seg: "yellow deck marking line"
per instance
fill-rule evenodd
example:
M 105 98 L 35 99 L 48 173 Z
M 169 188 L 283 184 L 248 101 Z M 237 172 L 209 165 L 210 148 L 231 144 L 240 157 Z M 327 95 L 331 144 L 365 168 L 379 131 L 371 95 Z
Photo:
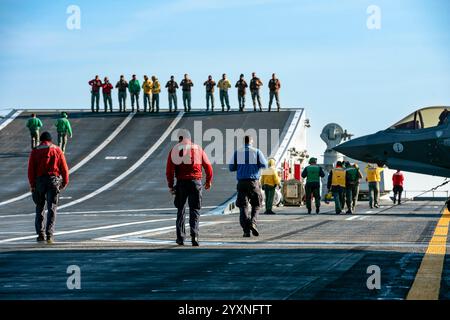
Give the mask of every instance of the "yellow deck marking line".
M 413 284 L 407 296 L 407 300 L 438 300 L 440 291 L 441 280 L 446 252 L 446 247 L 450 218 L 450 213 L 446 208 L 437 225 L 432 238 L 429 243 L 427 250 L 423 258 Z

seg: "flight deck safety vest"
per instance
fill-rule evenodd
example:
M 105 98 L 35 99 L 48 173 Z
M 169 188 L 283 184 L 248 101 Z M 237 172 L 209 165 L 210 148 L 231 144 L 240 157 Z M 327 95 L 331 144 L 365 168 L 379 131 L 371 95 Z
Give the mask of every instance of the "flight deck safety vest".
M 380 182 L 381 180 L 381 173 L 383 170 L 383 168 L 375 167 L 368 167 L 366 170 L 367 177 L 367 181 L 370 182 Z
M 351 168 L 346 169 L 346 178 L 348 182 L 354 185 L 359 183 L 359 178 L 358 169 L 353 167 L 349 167 Z
M 320 167 L 317 165 L 311 165 L 307 167 L 307 183 L 311 183 L 316 182 L 314 183 L 320 182 Z
M 334 186 L 340 186 L 345 188 L 346 184 L 346 173 L 345 169 L 341 168 L 336 168 L 332 170 L 332 181 L 331 185 Z

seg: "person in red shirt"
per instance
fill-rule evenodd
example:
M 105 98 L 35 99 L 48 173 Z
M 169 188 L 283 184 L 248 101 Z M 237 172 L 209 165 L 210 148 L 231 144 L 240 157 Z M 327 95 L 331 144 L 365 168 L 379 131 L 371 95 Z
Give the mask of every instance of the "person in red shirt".
M 102 87 L 102 83 L 97 74 L 95 77 L 95 79 L 89 81 L 88 83 L 91 87 L 91 111 L 94 112 L 94 101 L 96 105 L 95 113 L 96 112 L 100 111 L 99 110 L 100 88 Z
M 403 187 L 404 177 L 401 171 L 400 170 L 396 170 L 398 171 L 393 175 L 392 179 L 393 183 L 393 188 L 394 196 L 393 201 L 395 205 L 397 200 L 397 194 L 398 196 L 398 203 L 400 206 L 401 202 L 401 195 L 403 191 Z
M 106 77 L 104 78 L 104 82 L 102 85 L 102 89 L 104 104 L 104 111 L 107 112 L 108 106 L 108 102 L 109 104 L 110 111 L 111 113 L 113 108 L 112 103 L 111 90 L 113 90 L 113 86 L 112 85 L 109 81 L 108 77 Z
M 28 178 L 33 199 L 36 205 L 36 209 L 35 228 L 38 235 L 37 242 L 44 242 L 46 239 L 49 244 L 54 242 L 53 234 L 54 234 L 55 223 L 58 201 L 60 191 L 67 187 L 69 180 L 69 171 L 64 154 L 59 147 L 53 144 L 51 136 L 49 132 L 43 132 L 40 137 L 40 145 L 33 149 L 30 155 L 28 165 Z M 45 227 L 44 224 L 44 214 L 46 201 L 48 213 Z
M 198 238 L 199 230 L 199 221 L 202 198 L 202 167 L 205 171 L 206 175 L 205 189 L 209 190 L 212 184 L 213 172 L 212 166 L 204 150 L 199 146 L 191 142 L 189 133 L 185 130 L 180 130 L 179 137 L 179 143 L 173 147 L 168 156 L 166 170 L 166 176 L 170 193 L 175 196 L 174 204 L 177 209 L 177 215 L 176 228 L 177 238 L 176 243 L 179 245 L 184 245 L 185 231 L 185 213 L 186 201 L 188 201 L 190 212 L 190 232 L 193 246 L 199 246 Z M 174 187 L 174 176 L 176 179 L 176 184 Z

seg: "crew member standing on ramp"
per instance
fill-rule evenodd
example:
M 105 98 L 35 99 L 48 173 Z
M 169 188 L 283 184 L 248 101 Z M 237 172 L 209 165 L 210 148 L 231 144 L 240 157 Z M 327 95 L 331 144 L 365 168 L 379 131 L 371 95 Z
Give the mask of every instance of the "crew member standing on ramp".
M 72 138 L 72 130 L 70 122 L 68 119 L 68 116 L 66 112 L 62 112 L 61 114 L 61 118 L 57 120 L 56 124 L 55 125 L 57 129 L 58 137 L 58 145 L 61 149 L 64 154 L 67 145 L 68 137 Z
M 258 102 L 260 112 L 261 110 L 262 112 L 262 106 L 260 93 L 260 89 L 263 85 L 262 81 L 257 77 L 255 72 L 252 73 L 252 78 L 250 82 L 250 87 L 251 95 L 253 103 L 254 111 L 256 111 L 256 102 Z
M 177 214 L 176 228 L 177 238 L 176 243 L 179 245 L 184 245 L 185 233 L 185 215 L 186 201 L 188 201 L 190 217 L 189 221 L 190 227 L 190 232 L 193 246 L 199 246 L 198 238 L 199 232 L 199 222 L 202 197 L 202 167 L 205 171 L 206 175 L 205 189 L 209 190 L 212 184 L 213 172 L 212 166 L 206 154 L 201 147 L 191 142 L 188 130 L 180 130 L 179 135 L 179 143 L 170 151 L 167 161 L 166 174 L 169 190 L 175 196 L 174 205 L 178 209 Z M 176 179 L 176 184 L 174 187 L 174 176 Z
M 325 173 L 321 167 L 317 165 L 317 158 L 312 157 L 309 161 L 309 166 L 305 167 L 302 173 L 302 178 L 306 179 L 305 189 L 306 193 L 306 205 L 309 215 L 312 211 L 311 199 L 312 201 L 312 195 L 315 199 L 316 214 L 320 214 L 320 199 L 321 201 L 320 192 L 320 179 L 325 177 Z
M 236 171 L 238 183 L 237 186 L 237 196 L 236 205 L 240 210 L 240 223 L 244 233 L 243 237 L 250 237 L 250 230 L 254 236 L 259 236 L 259 232 L 257 228 L 257 221 L 259 212 L 262 202 L 261 186 L 259 181 L 260 177 L 260 169 L 267 167 L 267 161 L 263 154 L 259 149 L 252 147 L 253 139 L 249 136 L 245 136 L 244 142 L 245 144 L 243 148 L 235 152 L 229 164 L 229 170 L 232 172 Z M 251 208 L 251 215 L 248 211 L 248 202 L 250 202 Z
M 91 87 L 91 111 L 94 112 L 99 112 L 100 89 L 101 87 L 102 89 L 102 83 L 98 75 L 97 76 L 96 74 L 95 79 L 90 80 L 88 83 Z M 95 104 L 95 110 L 94 107 L 94 102 Z
M 220 100 L 222 108 L 222 112 L 223 112 L 225 107 L 225 102 L 227 107 L 227 111 L 230 111 L 231 108 L 229 102 L 229 98 L 228 89 L 231 88 L 231 84 L 227 77 L 225 73 L 222 75 L 222 79 L 218 81 L 217 87 L 219 88 Z
M 26 126 L 29 129 L 31 138 L 31 149 L 34 149 L 39 143 L 39 131 L 42 126 L 43 128 L 43 125 L 40 119 L 36 117 L 36 114 L 32 113 L 30 119 L 28 119 Z
M 151 112 L 159 112 L 159 95 L 161 91 L 161 86 L 159 81 L 157 77 L 156 76 L 152 76 L 152 80 L 153 84 L 152 89 L 152 103 Z
M 102 91 L 104 103 L 104 112 L 107 112 L 108 106 L 109 103 L 109 107 L 111 113 L 113 110 L 112 99 L 111 94 L 111 90 L 113 90 L 113 86 L 112 85 L 109 81 L 108 77 L 106 77 L 104 78 L 104 82 L 102 85 Z
M 63 153 L 60 148 L 52 144 L 52 139 L 50 133 L 45 132 L 40 136 L 41 144 L 31 151 L 28 166 L 28 177 L 33 199 L 36 205 L 36 210 L 35 227 L 37 235 L 37 242 L 42 242 L 46 241 L 50 244 L 54 242 L 53 234 L 54 234 L 55 223 L 59 194 L 69 183 L 69 170 Z M 48 210 L 45 227 L 44 224 L 45 202 Z
M 214 111 L 214 88 L 216 85 L 215 81 L 213 80 L 211 75 L 209 75 L 208 78 L 208 80 L 204 82 L 205 90 L 206 88 L 206 111 L 209 111 L 210 100 L 211 102 L 211 110 Z
M 133 74 L 131 79 L 128 84 L 128 88 L 130 93 L 131 98 L 131 102 L 132 112 L 134 112 L 134 105 L 136 101 L 137 111 L 138 112 L 140 111 L 139 102 L 139 98 L 141 87 L 139 81 L 137 79 L 135 74 Z
M 172 112 L 172 102 L 174 105 L 174 110 L 176 113 L 177 109 L 177 95 L 176 91 L 179 87 L 177 83 L 174 79 L 174 78 L 173 74 L 170 78 L 171 79 L 167 82 L 165 87 L 168 89 L 169 108 L 169 112 Z
M 191 90 L 194 85 L 192 81 L 189 77 L 187 73 L 186 75 L 185 73 L 184 78 L 180 83 L 181 88 L 182 86 L 182 96 L 184 108 L 185 113 L 186 112 L 190 112 L 191 110 Z
M 239 107 L 239 111 L 244 111 L 245 107 L 245 101 L 246 89 L 248 86 L 244 78 L 244 75 L 242 74 L 241 73 L 240 77 L 235 86 L 238 90 L 238 97 Z
M 270 91 L 269 100 L 269 105 L 268 110 L 270 113 L 273 100 L 273 98 L 275 98 L 277 106 L 277 110 L 279 113 L 280 109 L 279 93 L 281 86 L 280 80 L 276 78 L 276 74 L 274 73 L 273 72 L 272 77 L 272 78 L 269 82 L 268 86 Z
M 116 87 L 118 89 L 119 109 L 120 112 L 126 112 L 126 101 L 128 85 L 128 82 L 125 80 L 124 75 L 121 75 L 120 78 L 121 79 L 117 82 Z

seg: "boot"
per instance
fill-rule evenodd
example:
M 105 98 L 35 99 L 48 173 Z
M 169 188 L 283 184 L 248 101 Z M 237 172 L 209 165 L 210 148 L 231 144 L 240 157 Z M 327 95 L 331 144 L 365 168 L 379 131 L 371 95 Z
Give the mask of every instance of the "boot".
M 250 228 L 253 235 L 254 236 L 259 236 L 259 232 L 256 226 L 257 225 L 252 224 L 251 228 Z

